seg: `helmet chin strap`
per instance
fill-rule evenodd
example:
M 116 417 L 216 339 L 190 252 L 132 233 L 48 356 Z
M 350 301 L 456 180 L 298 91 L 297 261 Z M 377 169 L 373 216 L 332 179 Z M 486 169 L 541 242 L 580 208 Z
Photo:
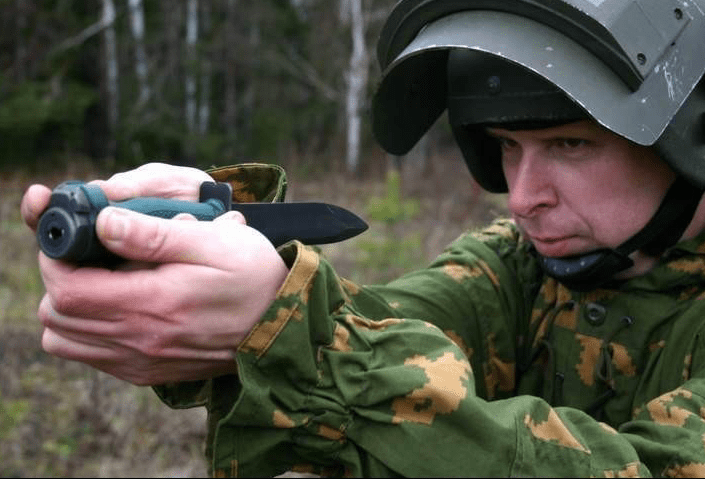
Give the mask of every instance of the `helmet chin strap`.
M 614 275 L 631 267 L 635 263 L 628 257 L 632 253 L 639 250 L 656 257 L 678 242 L 692 219 L 703 193 L 703 189 L 692 185 L 680 175 L 670 187 L 656 212 L 649 222 L 637 233 L 621 245 L 614 249 L 602 249 L 580 255 L 556 258 L 550 258 L 539 255 L 540 263 L 545 272 L 574 291 L 588 291 L 600 286 L 614 277 Z

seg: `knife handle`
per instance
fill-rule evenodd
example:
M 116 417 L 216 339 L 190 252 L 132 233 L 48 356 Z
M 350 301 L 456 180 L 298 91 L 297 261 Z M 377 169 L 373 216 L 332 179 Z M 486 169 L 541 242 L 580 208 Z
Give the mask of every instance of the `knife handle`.
M 210 221 L 227 211 L 226 207 L 220 199 L 210 198 L 198 203 L 186 201 L 149 197 L 142 197 L 119 202 L 110 202 L 98 186 L 76 181 L 69 181 L 61 184 L 53 190 L 48 207 L 41 216 L 38 224 L 37 235 L 40 248 L 49 257 L 83 264 L 87 263 L 94 264 L 115 262 L 119 259 L 101 244 L 96 233 L 95 224 L 98 213 L 107 206 L 114 206 L 153 216 L 169 219 L 180 213 L 188 213 L 203 221 Z

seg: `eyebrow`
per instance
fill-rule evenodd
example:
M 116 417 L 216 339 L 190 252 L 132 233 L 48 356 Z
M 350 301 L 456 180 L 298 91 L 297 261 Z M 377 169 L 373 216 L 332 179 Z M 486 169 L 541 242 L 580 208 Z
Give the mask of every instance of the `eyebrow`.
M 491 128 L 485 128 L 484 130 L 487 135 L 494 139 L 496 139 L 511 140 L 512 138 L 506 134 L 495 131 L 492 131 Z
M 501 136 L 501 134 L 497 132 L 494 128 L 488 127 L 483 128 L 483 129 L 485 133 L 491 136 Z

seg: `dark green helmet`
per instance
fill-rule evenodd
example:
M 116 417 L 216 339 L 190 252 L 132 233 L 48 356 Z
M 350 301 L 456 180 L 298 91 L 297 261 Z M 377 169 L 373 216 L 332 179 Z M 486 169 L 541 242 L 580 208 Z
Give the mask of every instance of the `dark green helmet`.
M 506 192 L 506 184 L 498 159 L 498 147 L 484 135 L 479 125 L 522 123 L 535 121 L 562 122 L 589 117 L 609 130 L 640 145 L 653 146 L 674 169 L 696 185 L 705 186 L 705 18 L 705 0 L 401 0 L 388 18 L 378 42 L 378 58 L 384 74 L 373 100 L 373 130 L 382 147 L 394 154 L 406 154 L 447 107 L 451 126 L 473 176 L 487 191 Z

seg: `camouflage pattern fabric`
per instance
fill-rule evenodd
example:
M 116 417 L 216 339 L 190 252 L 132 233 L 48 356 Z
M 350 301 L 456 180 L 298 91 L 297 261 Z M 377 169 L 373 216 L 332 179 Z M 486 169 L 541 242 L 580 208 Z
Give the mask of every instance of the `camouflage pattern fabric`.
M 498 220 L 486 229 L 461 236 L 428 267 L 382 286 L 360 286 L 338 277 L 332 267 L 312 249 L 294 241 L 278 250 L 292 270 L 274 303 L 238 349 L 239 374 L 206 382 L 166 385 L 155 389 L 173 408 L 205 404 L 209 410 L 208 452 L 215 476 L 273 476 L 289 470 L 339 476 L 567 476 L 572 477 L 705 476 L 705 460 L 705 234 L 672 248 L 652 271 L 640 277 L 588 293 L 575 293 L 542 274 L 529 244 L 523 241 L 512 221 Z
M 206 171 L 217 181 L 230 183 L 233 190 L 233 201 L 238 203 L 261 202 L 282 202 L 286 193 L 287 183 L 285 172 L 283 168 L 277 165 L 256 163 L 246 163 L 238 165 L 216 168 Z

